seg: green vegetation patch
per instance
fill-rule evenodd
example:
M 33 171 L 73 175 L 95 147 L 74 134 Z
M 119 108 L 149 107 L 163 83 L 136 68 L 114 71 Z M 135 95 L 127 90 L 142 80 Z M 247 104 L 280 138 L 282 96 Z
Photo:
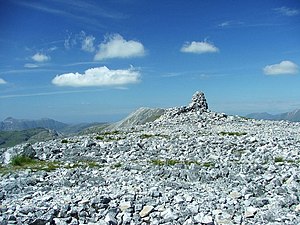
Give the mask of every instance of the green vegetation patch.
M 68 143 L 68 140 L 64 139 L 60 142 L 62 143 L 66 143 L 64 144 Z
M 96 138 L 94 139 L 98 140 L 102 140 L 106 139 L 102 136 L 96 136 Z
M 201 163 L 197 161 L 193 160 L 184 160 L 168 159 L 164 160 L 158 159 L 154 159 L 150 161 L 153 165 L 158 166 L 173 166 L 177 164 L 189 165 L 194 164 L 206 167 L 211 167 L 215 165 L 213 162 L 207 162 Z
M 121 132 L 116 130 L 112 131 L 107 131 L 101 134 L 106 135 L 114 135 L 121 134 Z
M 34 171 L 36 171 L 43 170 L 48 172 L 56 169 L 61 167 L 61 163 L 57 162 L 48 161 L 44 161 L 36 159 L 33 159 L 29 157 L 22 155 L 17 155 L 13 157 L 12 158 L 9 165 L 7 167 L 3 167 L 1 168 L 2 172 L 6 172 L 25 169 L 30 169 Z
M 74 163 L 66 163 L 54 161 L 46 161 L 35 159 L 22 155 L 17 155 L 13 157 L 12 158 L 9 165 L 5 166 L 1 165 L 0 168 L 0 173 L 6 173 L 13 172 L 19 170 L 29 169 L 33 171 L 40 171 L 42 170 L 48 172 L 61 168 L 69 169 L 82 167 L 83 168 L 100 168 L 104 166 L 95 161 L 78 161 Z
M 117 136 L 114 135 L 118 135 L 123 134 L 119 131 L 115 130 L 116 131 L 108 131 L 100 133 L 99 135 L 95 137 L 96 140 L 109 141 L 116 141 L 120 140 L 125 139 L 125 137 Z
M 223 136 L 240 136 L 247 135 L 247 133 L 245 132 L 220 132 L 219 134 Z
M 26 156 L 21 155 L 17 155 L 13 157 L 12 156 L 11 163 L 9 163 L 13 166 L 23 166 L 35 164 L 37 163 L 37 160 L 35 160 Z
M 211 162 L 204 162 L 202 165 L 205 167 L 214 167 L 215 163 Z
M 73 163 L 69 163 L 62 165 L 62 168 L 70 169 L 77 168 L 88 168 L 86 167 L 93 168 L 102 168 L 103 166 L 103 165 L 95 161 L 89 160 L 81 160 Z
M 112 168 L 119 168 L 123 165 L 119 162 L 117 164 L 116 162 L 113 166 L 112 164 Z
M 283 157 L 275 157 L 274 161 L 275 163 L 284 162 L 285 161 Z
M 154 137 L 159 137 L 168 138 L 169 136 L 168 135 L 160 134 L 144 134 L 140 135 L 140 138 L 145 139 L 146 139 Z

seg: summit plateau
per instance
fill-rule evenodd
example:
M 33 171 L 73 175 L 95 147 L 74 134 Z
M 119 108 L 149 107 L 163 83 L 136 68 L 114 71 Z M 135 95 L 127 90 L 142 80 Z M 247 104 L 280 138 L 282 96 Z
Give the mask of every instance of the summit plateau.
M 156 224 L 173 225 L 179 224 L 186 225 L 198 224 L 217 225 L 244 224 L 300 224 L 300 123 L 284 121 L 268 121 L 249 119 L 210 111 L 204 93 L 196 92 L 187 106 L 157 110 L 143 109 L 135 114 L 137 119 L 124 121 L 118 125 L 102 132 L 80 136 L 74 136 L 31 144 L 24 144 L 9 148 L 0 148 L 0 158 L 2 162 L 0 178 L 0 224 L 55 225 L 73 224 L 108 225 Z

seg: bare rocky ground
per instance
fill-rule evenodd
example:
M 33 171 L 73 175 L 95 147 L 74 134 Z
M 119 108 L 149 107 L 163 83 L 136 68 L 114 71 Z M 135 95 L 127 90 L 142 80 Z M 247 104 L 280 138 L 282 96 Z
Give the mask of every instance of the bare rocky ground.
M 28 224 L 32 225 L 55 224 L 59 225 L 70 224 L 97 224 L 101 225 L 112 224 L 182 224 L 186 225 L 195 224 L 300 224 L 300 123 L 277 121 L 260 121 L 222 114 L 209 111 L 203 93 L 196 93 L 193 97 L 191 104 L 185 107 L 168 109 L 159 119 L 142 125 L 130 126 L 118 130 L 83 136 L 77 136 L 30 145 L 23 145 L 1 150 L 2 165 L 0 179 L 0 224 Z M 11 166 L 11 159 L 17 155 L 24 155 L 35 159 L 35 163 L 24 166 Z

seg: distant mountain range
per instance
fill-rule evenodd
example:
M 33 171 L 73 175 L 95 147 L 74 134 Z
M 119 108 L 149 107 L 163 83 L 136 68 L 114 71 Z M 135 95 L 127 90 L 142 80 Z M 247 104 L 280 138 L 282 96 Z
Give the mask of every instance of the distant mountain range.
M 100 132 L 104 130 L 116 130 L 131 126 L 144 124 L 155 120 L 161 116 L 165 111 L 164 109 L 156 108 L 140 108 L 122 120 L 118 122 L 110 124 L 106 123 L 84 123 L 71 125 L 47 118 L 36 120 L 17 119 L 10 117 L 1 122 L 0 123 L 0 147 L 10 147 L 23 142 L 27 142 L 32 143 L 75 134 L 79 135 Z M 290 112 L 273 115 L 265 112 L 263 113 L 253 113 L 246 115 L 246 117 L 261 120 L 284 120 L 296 122 L 300 122 L 300 109 Z
M 99 131 L 108 125 L 105 123 L 86 123 L 74 124 L 72 125 L 64 123 L 51 119 L 45 118 L 37 120 L 17 119 L 11 117 L 7 117 L 4 121 L 0 122 L 0 148 L 5 147 L 11 147 L 15 145 L 20 143 L 25 142 L 33 143 L 70 135 L 75 134 L 85 134 L 90 132 L 90 128 L 96 126 L 97 126 Z
M 261 120 L 285 120 L 295 122 L 300 122 L 300 109 L 298 109 L 291 112 L 288 112 L 279 114 L 275 114 L 275 115 L 264 112 L 262 113 L 253 113 L 246 115 L 246 117 Z
M 53 130 L 60 131 L 68 126 L 68 124 L 56 121 L 52 119 L 45 118 L 37 120 L 36 120 L 16 119 L 11 117 L 7 117 L 4 121 L 0 122 L 0 131 L 19 131 L 36 128 L 43 128 Z
M 14 131 L 0 131 L 0 148 L 7 147 L 11 147 L 18 144 L 25 142 L 32 143 L 43 141 L 45 141 L 58 138 L 59 134 L 53 130 L 51 130 L 43 128 L 33 128 L 31 129 L 22 130 Z

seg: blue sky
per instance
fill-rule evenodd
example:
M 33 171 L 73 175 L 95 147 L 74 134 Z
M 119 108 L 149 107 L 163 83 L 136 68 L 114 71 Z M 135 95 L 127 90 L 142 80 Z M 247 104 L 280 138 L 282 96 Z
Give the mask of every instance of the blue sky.
M 174 107 L 188 104 L 193 93 L 198 90 L 205 92 L 210 109 L 215 111 L 243 115 L 253 112 L 266 112 L 275 113 L 284 112 L 300 108 L 300 0 L 290 0 L 234 1 L 230 0 L 180 0 L 176 1 L 116 0 L 107 1 L 61 0 L 0 0 L 0 121 L 9 116 L 32 119 L 47 117 L 66 122 L 112 121 L 120 119 L 141 106 L 152 107 Z

